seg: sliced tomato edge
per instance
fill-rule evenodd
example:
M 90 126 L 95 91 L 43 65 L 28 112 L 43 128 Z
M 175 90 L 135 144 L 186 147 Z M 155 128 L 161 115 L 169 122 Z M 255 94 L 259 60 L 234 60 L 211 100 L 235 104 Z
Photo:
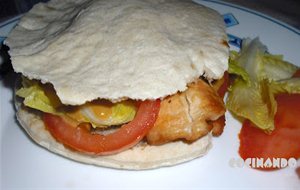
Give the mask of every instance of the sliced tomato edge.
M 134 119 L 130 122 L 124 125 L 119 129 L 115 132 L 107 135 L 93 134 L 88 134 L 89 132 L 86 128 L 82 127 L 76 127 L 72 126 L 60 117 L 48 113 L 44 113 L 43 119 L 46 127 L 53 137 L 58 141 L 71 149 L 89 154 L 104 155 L 108 155 L 117 153 L 125 150 L 130 148 L 134 146 L 143 139 L 147 132 L 151 129 L 155 122 L 157 118 L 159 112 L 160 104 L 160 100 L 151 101 L 147 100 L 140 103 L 139 108 Z M 79 135 L 84 135 L 88 141 L 93 141 L 98 140 L 102 143 L 97 144 L 95 149 L 87 149 L 79 144 L 75 138 L 76 144 L 68 142 L 73 141 L 75 137 L 73 136 L 70 137 L 71 139 L 66 138 L 63 134 L 63 127 L 68 127 L 72 130 L 71 134 L 78 135 L 78 139 L 83 138 Z M 130 138 L 124 140 L 118 138 L 118 134 L 127 132 Z M 51 126 L 50 123 L 55 121 L 56 127 Z M 141 129 L 138 133 L 135 129 Z M 138 127 L 136 128 L 132 125 L 138 125 Z M 124 143 L 121 147 L 120 143 Z M 109 146 L 110 143 L 110 149 Z

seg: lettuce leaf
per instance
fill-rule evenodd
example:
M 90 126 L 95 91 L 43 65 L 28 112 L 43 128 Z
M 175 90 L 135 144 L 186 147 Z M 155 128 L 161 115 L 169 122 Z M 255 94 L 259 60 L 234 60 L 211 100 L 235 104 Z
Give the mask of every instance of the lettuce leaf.
M 274 130 L 274 123 L 273 118 L 275 113 L 276 107 L 276 102 L 274 98 L 270 98 L 273 94 L 269 94 L 269 88 L 266 88 L 263 81 L 260 83 L 250 82 L 249 84 L 240 78 L 237 78 L 234 82 L 229 91 L 229 94 L 227 99 L 226 106 L 229 110 L 239 117 L 246 118 L 250 120 L 259 127 L 264 130 Z
M 59 100 L 54 91 L 49 88 L 45 87 L 44 87 L 38 82 L 33 80 L 29 80 L 25 78 L 24 77 L 22 83 L 23 87 L 19 89 L 16 93 L 17 96 L 24 98 L 23 104 L 27 106 L 47 113 L 58 114 L 57 109 L 61 104 L 60 100 Z
M 264 79 L 265 78 L 273 80 L 279 80 L 284 79 L 291 78 L 296 71 L 297 71 L 298 67 L 288 62 L 283 60 L 283 56 L 279 55 L 274 55 L 266 54 L 262 56 L 262 61 L 261 65 L 263 65 L 263 69 L 259 75 L 260 79 Z
M 85 104 L 81 106 L 66 106 L 62 104 L 52 86 L 46 84 L 42 84 L 38 81 L 34 80 L 30 80 L 24 77 L 22 81 L 22 85 L 23 87 L 16 91 L 16 95 L 20 97 L 24 98 L 23 102 L 25 106 L 44 112 L 53 114 L 58 115 L 65 115 L 74 119 L 80 122 L 90 122 L 93 127 L 100 127 L 114 125 L 118 125 L 129 122 L 135 117 L 136 111 L 136 107 L 134 103 L 129 101 L 124 101 L 117 103 L 108 103 L 99 104 L 99 100 L 97 103 L 90 102 Z M 106 118 L 101 118 L 96 115 L 102 114 L 101 110 L 102 111 L 109 114 Z M 97 107 L 99 113 L 95 113 L 91 107 Z
M 94 128 L 97 127 L 104 127 L 114 125 L 118 125 L 126 123 L 132 120 L 135 116 L 137 110 L 135 105 L 134 102 L 130 101 L 124 101 L 116 103 L 105 102 L 99 103 L 99 100 L 98 103 L 88 103 L 80 107 L 79 110 L 83 117 L 85 122 L 90 122 Z
M 285 93 L 289 93 L 293 94 L 296 93 L 300 93 L 300 78 L 288 78 L 283 80 L 273 81 L 269 82 L 269 87 L 272 91 L 273 94 Z
M 131 121 L 135 116 L 137 110 L 136 109 L 135 105 L 131 102 L 127 101 L 123 101 L 123 102 L 118 103 L 113 106 L 112 111 L 111 120 L 110 122 L 114 124 L 115 125 L 117 125 Z
M 269 54 L 265 45 L 263 45 L 257 37 L 253 40 L 247 39 L 243 40 L 243 45 L 240 52 L 231 52 L 229 63 L 229 73 L 237 76 L 229 90 L 226 103 L 227 108 L 235 115 L 252 121 L 259 128 L 268 132 L 272 131 L 274 128 L 274 119 L 277 108 L 277 104 L 275 98 L 276 94 L 283 93 L 300 93 L 300 79 L 291 78 L 298 68 L 298 67 L 286 61 L 284 61 L 282 56 Z

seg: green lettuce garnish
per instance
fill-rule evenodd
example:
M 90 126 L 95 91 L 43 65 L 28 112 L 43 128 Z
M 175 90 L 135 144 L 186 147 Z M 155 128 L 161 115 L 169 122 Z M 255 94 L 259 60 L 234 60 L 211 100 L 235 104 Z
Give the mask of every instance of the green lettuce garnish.
M 22 87 L 16 93 L 17 96 L 24 98 L 23 102 L 25 106 L 44 112 L 59 115 L 69 114 L 73 111 L 70 110 L 78 110 L 82 114 L 84 118 L 84 122 L 90 122 L 93 127 L 100 127 L 114 125 L 119 125 L 131 121 L 135 116 L 137 110 L 135 104 L 129 101 L 124 101 L 116 103 L 88 103 L 82 106 L 78 106 L 72 107 L 63 105 L 56 94 L 54 89 L 49 85 L 42 84 L 38 81 L 34 80 L 30 80 L 24 77 L 22 80 Z M 92 111 L 89 106 L 93 104 L 99 106 L 105 109 L 111 109 L 111 114 L 105 119 L 97 117 Z
M 232 51 L 229 61 L 229 74 L 235 74 L 237 77 L 232 85 L 229 89 L 229 93 L 227 99 L 226 106 L 233 114 L 251 121 L 259 128 L 268 132 L 274 130 L 274 119 L 277 109 L 277 104 L 275 100 L 275 95 L 281 93 L 300 93 L 300 78 L 291 78 L 298 68 L 298 67 L 286 61 L 284 61 L 282 55 L 273 55 L 268 53 L 266 46 L 261 43 L 257 37 L 253 40 L 247 39 L 243 40 L 243 45 L 240 52 Z
M 58 114 L 57 109 L 61 104 L 60 100 L 58 98 L 55 93 L 52 89 L 48 88 L 37 81 L 33 80 L 29 80 L 23 77 L 22 82 L 22 88 L 19 89 L 16 93 L 17 96 L 24 98 L 24 102 L 23 100 L 24 105 L 47 113 Z
M 121 102 L 112 104 L 112 102 L 109 106 L 111 110 L 111 115 L 107 118 L 103 119 L 97 118 L 92 112 L 91 114 L 91 110 L 86 110 L 85 108 L 84 115 L 87 116 L 89 115 L 89 117 L 85 117 L 93 124 L 93 127 L 102 126 L 100 125 L 107 126 L 114 125 L 118 125 L 129 122 L 130 121 L 134 119 L 136 112 L 136 107 L 133 102 L 127 101 L 123 101 Z

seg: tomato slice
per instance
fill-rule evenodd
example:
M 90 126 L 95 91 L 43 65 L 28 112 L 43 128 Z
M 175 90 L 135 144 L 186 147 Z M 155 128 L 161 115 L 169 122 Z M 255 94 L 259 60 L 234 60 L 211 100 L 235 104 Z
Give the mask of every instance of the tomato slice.
M 224 80 L 222 84 L 219 88 L 218 91 L 218 95 L 219 93 L 220 97 L 224 97 L 226 92 L 228 91 L 228 88 L 230 84 L 229 74 L 226 70 L 224 73 L 223 80 Z
M 272 160 L 278 158 L 283 158 L 287 159 L 292 158 L 300 158 L 300 120 L 298 119 L 300 115 L 300 94 L 280 94 L 276 96 L 277 106 L 277 111 L 274 119 L 275 129 L 270 135 L 265 133 L 248 120 L 245 121 L 239 134 L 240 142 L 239 154 L 244 160 L 248 158 L 262 158 L 265 160 L 269 158 Z M 297 70 L 293 76 L 294 77 L 300 77 L 300 70 Z M 279 169 L 275 167 L 271 167 L 269 168 L 255 168 L 258 169 L 265 169 L 263 170 Z
M 300 77 L 300 69 L 299 69 L 294 73 L 293 77 Z
M 280 94 L 276 96 L 277 106 L 277 111 L 275 117 L 275 130 L 270 134 L 266 134 L 261 130 L 257 128 L 247 119 L 243 124 L 243 126 L 239 135 L 240 139 L 240 145 L 239 152 L 241 156 L 244 160 L 248 158 L 264 158 L 264 160 L 268 159 L 279 158 L 300 158 L 300 120 L 298 119 L 300 115 L 300 94 Z M 262 167 L 257 169 L 263 169 Z M 270 169 L 276 169 L 275 167 Z
M 225 70 L 223 77 L 212 86 L 217 92 L 218 93 L 220 97 L 224 98 L 225 95 L 228 90 L 229 84 L 230 86 L 230 82 L 229 73 L 226 71 Z M 218 120 L 213 121 L 213 127 L 212 132 L 213 136 L 220 136 L 223 132 L 226 122 L 225 115 L 222 116 L 217 119 Z
M 113 154 L 124 150 L 132 147 L 138 143 L 146 134 L 151 128 L 154 124 L 158 115 L 160 106 L 160 99 L 155 101 L 145 101 L 141 103 L 134 119 L 129 123 L 124 125 L 119 129 L 113 133 L 105 135 L 99 134 L 92 134 L 88 129 L 84 127 L 74 126 L 59 116 L 54 115 L 45 113 L 43 119 L 46 127 L 55 139 L 56 139 L 63 144 L 71 148 L 81 152 L 100 155 L 104 155 Z

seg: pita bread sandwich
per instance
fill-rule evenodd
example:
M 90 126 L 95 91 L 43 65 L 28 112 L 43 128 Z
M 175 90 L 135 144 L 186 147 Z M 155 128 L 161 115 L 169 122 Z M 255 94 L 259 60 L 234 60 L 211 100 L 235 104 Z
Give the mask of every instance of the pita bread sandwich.
M 22 75 L 22 80 L 16 91 L 17 118 L 23 128 L 36 143 L 55 153 L 80 162 L 114 168 L 139 170 L 174 165 L 202 156 L 211 148 L 211 136 L 217 136 L 222 133 L 225 122 L 224 117 L 225 109 L 222 97 L 218 91 L 224 80 L 224 74 L 228 67 L 228 47 L 223 19 L 216 11 L 190 1 L 172 0 L 69 0 L 65 1 L 53 0 L 47 3 L 40 3 L 33 7 L 31 11 L 24 15 L 18 24 L 12 31 L 5 42 L 10 48 L 10 54 L 14 70 Z

